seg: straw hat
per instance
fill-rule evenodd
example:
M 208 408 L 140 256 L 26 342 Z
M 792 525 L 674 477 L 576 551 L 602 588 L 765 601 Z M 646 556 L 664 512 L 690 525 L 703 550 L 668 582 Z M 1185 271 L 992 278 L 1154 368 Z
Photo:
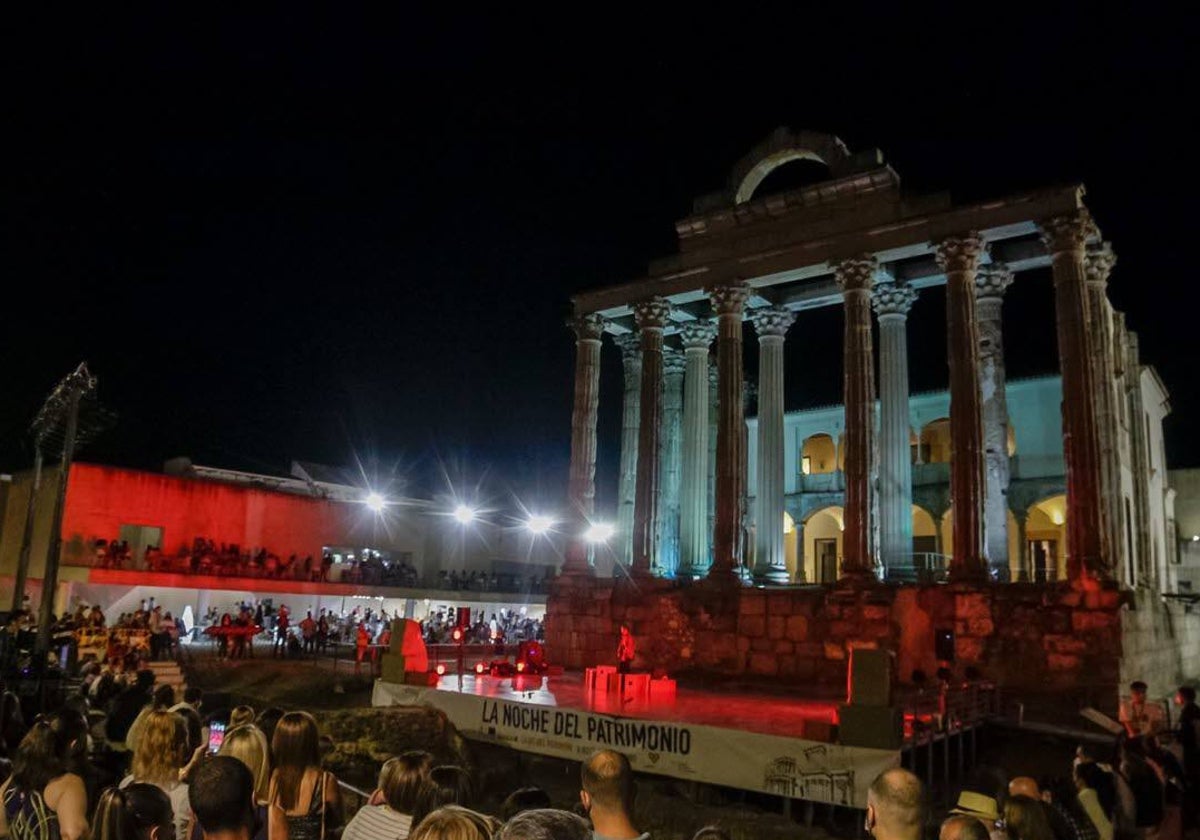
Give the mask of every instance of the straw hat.
M 987 795 L 971 791 L 965 790 L 960 793 L 955 808 L 951 809 L 949 813 L 959 815 L 971 816 L 983 820 L 989 820 L 994 821 L 1000 819 L 997 800 Z

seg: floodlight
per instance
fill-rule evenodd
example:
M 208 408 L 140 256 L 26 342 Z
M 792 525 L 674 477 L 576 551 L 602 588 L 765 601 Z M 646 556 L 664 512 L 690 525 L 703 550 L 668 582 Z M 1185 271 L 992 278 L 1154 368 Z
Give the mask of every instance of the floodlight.
M 608 523 L 601 523 L 597 522 L 592 524 L 587 530 L 584 535 L 586 540 L 593 543 L 601 543 L 605 542 L 613 536 L 615 532 L 614 526 Z
M 476 518 L 476 511 L 466 505 L 459 504 L 453 512 L 453 516 L 459 524 L 464 525 L 470 524 Z
M 379 513 L 383 511 L 386 505 L 386 500 L 382 495 L 376 492 L 370 492 L 365 499 L 366 506 L 375 513 Z
M 531 515 L 527 521 L 526 526 L 528 531 L 535 535 L 542 535 L 548 532 L 554 524 L 550 517 L 543 515 Z

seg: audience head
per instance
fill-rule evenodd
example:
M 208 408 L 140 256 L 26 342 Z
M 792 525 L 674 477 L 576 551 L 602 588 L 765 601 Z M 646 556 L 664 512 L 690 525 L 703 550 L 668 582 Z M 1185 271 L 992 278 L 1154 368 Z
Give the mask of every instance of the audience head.
M 464 768 L 452 765 L 441 765 L 429 770 L 427 784 L 423 786 L 417 807 L 413 814 L 413 822 L 418 823 L 427 815 L 443 806 L 454 805 L 466 809 L 473 801 L 473 788 L 469 774 Z
M 257 718 L 256 724 L 266 737 L 268 745 L 272 743 L 274 732 L 278 723 L 285 714 L 284 710 L 277 707 L 270 707 L 260 712 Z
M 70 771 L 77 759 L 86 752 L 87 738 L 87 723 L 85 718 L 77 712 L 65 709 L 37 718 L 33 726 L 21 741 L 13 761 L 12 776 L 14 784 L 25 790 L 41 793 L 51 780 Z
M 943 821 L 939 833 L 939 840 L 989 840 L 990 833 L 982 821 L 974 817 L 962 815 L 952 815 Z
M 1190 686 L 1180 686 L 1177 690 L 1174 700 L 1176 705 L 1183 706 L 1195 702 L 1196 698 L 1196 689 Z
M 616 812 L 631 813 L 634 795 L 633 773 L 628 758 L 621 753 L 611 750 L 600 750 L 595 752 L 583 763 L 581 773 L 582 790 L 580 796 L 583 806 L 589 813 L 594 809 L 602 812 Z
M 901 768 L 892 768 L 880 774 L 868 788 L 866 827 L 879 840 L 917 839 L 921 836 L 924 816 L 923 787 L 919 778 L 912 773 Z
M 1131 698 L 1137 701 L 1144 701 L 1147 695 L 1148 687 L 1146 683 L 1139 680 L 1131 683 L 1129 687 Z
M 192 686 L 187 688 L 184 692 L 183 701 L 184 702 L 199 710 L 202 704 L 202 698 L 203 694 L 202 690 L 197 687 Z
M 231 711 L 228 724 L 230 728 L 255 723 L 256 715 L 252 707 L 245 705 L 239 705 Z
M 93 827 L 93 840 L 175 840 L 172 804 L 168 796 L 162 789 L 153 784 L 135 783 L 123 788 L 110 787 L 102 793 L 96 807 Z
M 300 784 L 307 768 L 320 766 L 320 740 L 316 720 L 307 712 L 299 711 L 286 713 L 280 720 L 275 729 L 271 745 L 271 755 L 277 778 L 277 790 L 281 806 L 286 810 L 294 808 L 297 802 Z
M 378 786 L 387 805 L 393 810 L 403 814 L 412 815 L 419 807 L 425 788 L 429 782 L 429 776 L 432 764 L 432 757 L 429 753 L 421 751 L 409 751 L 393 758 L 384 763 L 379 773 Z
M 161 709 L 168 709 L 175 704 L 175 691 L 173 686 L 165 684 L 155 687 L 152 697 L 152 703 L 154 708 Z
M 268 748 L 265 736 L 255 725 L 243 725 L 231 729 L 226 733 L 218 754 L 234 758 L 242 762 L 251 772 L 254 782 L 255 801 L 264 802 L 268 801 L 271 771 Z
M 201 763 L 192 775 L 188 790 L 189 804 L 204 835 L 227 833 L 247 838 L 254 835 L 260 826 L 255 807 L 252 775 L 245 765 L 234 757 L 217 755 Z
M 187 737 L 187 748 L 184 755 L 190 757 L 196 750 L 202 746 L 203 730 L 203 723 L 196 709 L 188 705 L 181 705 L 173 712 L 184 720 Z
M 179 779 L 178 772 L 185 762 L 188 739 L 186 722 L 181 716 L 163 709 L 154 709 L 147 716 L 132 759 L 131 772 L 136 781 L 157 784 L 177 783 Z
M 460 806 L 449 805 L 437 809 L 426 816 L 409 835 L 409 840 L 491 840 L 496 827 L 494 822 L 491 818 Z
M 501 805 L 497 815 L 502 822 L 506 822 L 518 814 L 527 811 L 552 808 L 552 803 L 550 797 L 545 791 L 537 787 L 525 787 L 517 790 L 510 794 Z
M 1037 781 L 1031 777 L 1026 776 L 1014 777 L 1008 784 L 1008 796 L 1023 796 L 1035 799 L 1040 798 L 1041 793 Z
M 693 836 L 691 840 L 731 840 L 729 833 L 724 829 L 719 826 L 711 825 L 700 828 Z
M 154 684 L 155 680 L 154 670 L 146 669 L 136 671 L 135 686 L 139 691 L 149 691 Z M 135 659 L 132 667 L 136 667 L 136 661 Z M 127 666 L 129 665 L 127 658 Z
M 1049 824 L 1044 808 L 1039 800 L 1023 795 L 1013 795 L 1006 801 L 1004 812 L 1006 825 L 1011 835 L 1020 840 L 1054 840 L 1054 836 Z
M 592 831 L 587 821 L 577 815 L 567 811 L 544 808 L 525 810 L 508 820 L 495 835 L 496 840 L 592 840 Z

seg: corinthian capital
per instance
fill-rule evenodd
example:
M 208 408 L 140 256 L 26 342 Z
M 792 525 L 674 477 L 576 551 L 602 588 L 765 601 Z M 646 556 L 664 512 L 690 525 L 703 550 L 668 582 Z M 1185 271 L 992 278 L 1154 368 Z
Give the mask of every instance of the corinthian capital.
M 1040 226 L 1041 238 L 1048 251 L 1052 254 L 1074 250 L 1082 250 L 1088 238 L 1092 237 L 1098 233 L 1095 223 L 1084 208 L 1073 213 L 1044 220 Z
M 621 352 L 623 360 L 634 360 L 640 358 L 641 349 L 640 338 L 636 332 L 629 332 L 613 336 L 613 343 Z
M 633 304 L 632 308 L 636 325 L 641 330 L 664 328 L 671 312 L 671 305 L 666 299 L 659 297 L 655 297 Z
M 682 351 L 671 347 L 664 347 L 663 353 L 664 377 L 670 377 L 674 376 L 683 377 L 685 370 L 685 357 Z
M 752 311 L 749 316 L 760 338 L 764 336 L 784 336 L 794 322 L 796 317 L 794 312 L 782 307 L 768 307 Z
M 872 295 L 872 305 L 877 317 L 898 316 L 906 316 L 917 297 L 916 291 L 907 283 L 889 282 L 875 286 Z
M 980 257 L 984 249 L 983 239 L 975 232 L 968 233 L 949 237 L 935 244 L 935 251 L 936 259 L 943 272 L 972 272 L 977 269 Z
M 568 321 L 568 326 L 574 331 L 578 341 L 599 341 L 603 334 L 606 324 L 605 320 L 599 314 L 591 313 Z
M 1002 299 L 1004 293 L 1013 281 L 1013 273 L 1004 263 L 994 263 L 980 267 L 976 277 L 976 297 L 981 300 L 988 299 Z
M 716 331 L 714 326 L 709 320 L 699 320 L 682 324 L 679 333 L 684 349 L 707 349 L 715 337 Z
M 750 295 L 749 285 L 745 281 L 718 287 L 707 290 L 713 310 L 719 315 L 741 315 L 744 309 L 745 304 Z
M 874 257 L 866 254 L 832 263 L 836 282 L 843 293 L 851 291 L 870 291 L 878 268 L 878 263 Z
M 1088 244 L 1085 258 L 1085 266 L 1087 281 L 1090 285 L 1097 285 L 1103 288 L 1107 284 L 1108 278 L 1117 261 L 1117 257 L 1113 251 L 1109 242 L 1103 241 Z

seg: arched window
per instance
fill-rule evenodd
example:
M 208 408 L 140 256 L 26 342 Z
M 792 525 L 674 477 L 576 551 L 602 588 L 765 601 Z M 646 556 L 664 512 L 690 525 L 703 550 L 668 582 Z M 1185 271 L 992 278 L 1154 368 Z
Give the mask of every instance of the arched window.
M 951 431 L 949 418 L 939 418 L 927 424 L 922 430 L 920 440 L 922 460 L 925 463 L 949 463 L 951 453 Z
M 818 433 L 804 440 L 801 450 L 801 474 L 810 475 L 832 473 L 838 469 L 838 453 L 832 437 L 824 433 Z

